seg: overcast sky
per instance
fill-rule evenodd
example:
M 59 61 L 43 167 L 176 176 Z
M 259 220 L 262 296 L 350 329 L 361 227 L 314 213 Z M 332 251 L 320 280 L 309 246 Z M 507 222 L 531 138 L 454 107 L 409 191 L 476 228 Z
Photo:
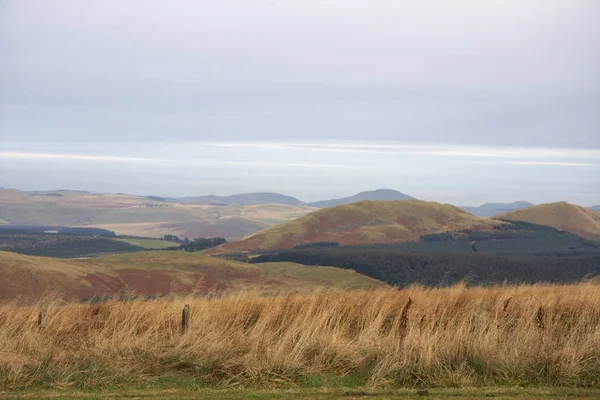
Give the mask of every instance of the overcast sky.
M 460 204 L 521 200 L 540 202 L 565 200 L 584 205 L 600 204 L 600 1 L 594 0 L 435 0 L 276 0 L 162 1 L 140 0 L 0 0 L 0 186 L 31 190 L 64 188 L 177 196 L 275 190 L 307 201 L 342 196 L 370 189 L 389 187 L 423 199 Z

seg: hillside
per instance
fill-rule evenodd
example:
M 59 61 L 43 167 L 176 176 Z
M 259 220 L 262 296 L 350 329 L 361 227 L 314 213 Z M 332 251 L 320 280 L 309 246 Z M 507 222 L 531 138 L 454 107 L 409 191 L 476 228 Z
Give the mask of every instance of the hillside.
M 376 189 L 378 190 L 365 191 L 349 197 L 313 202 L 307 204 L 310 206 L 320 208 L 326 208 L 353 203 L 358 201 L 371 200 L 391 201 L 400 200 L 415 200 L 412 197 L 395 190 L 385 189 Z
M 183 293 L 247 289 L 267 291 L 312 289 L 318 287 L 361 288 L 381 287 L 382 283 L 354 272 L 328 267 L 314 268 L 292 263 L 280 263 L 248 264 L 206 256 L 196 253 L 174 252 L 144 252 L 132 254 L 116 255 L 84 260 L 69 260 L 29 256 L 0 251 L 0 300 L 19 298 L 23 300 L 35 300 L 52 292 L 68 299 L 79 299 L 94 296 L 111 295 L 132 292 L 140 294 Z
M 477 207 L 465 206 L 460 206 L 460 208 L 476 216 L 485 217 L 490 217 L 502 213 L 518 209 L 530 207 L 534 205 L 534 204 L 524 201 L 516 201 L 518 202 L 506 203 L 487 203 Z
M 281 204 L 231 205 L 221 206 L 168 202 L 158 197 L 121 194 L 94 194 L 78 191 L 25 192 L 3 188 L 0 192 L 0 224 L 60 226 L 77 226 L 98 227 L 114 231 L 119 234 L 149 237 L 160 237 L 166 234 L 192 238 L 200 237 L 221 236 L 229 240 L 238 239 L 269 226 L 293 219 L 312 211 L 312 207 Z
M 421 236 L 433 233 L 464 229 L 487 231 L 500 222 L 476 217 L 454 206 L 416 200 L 406 200 L 402 201 L 366 201 L 319 210 L 295 220 L 263 230 L 238 241 L 228 243 L 210 250 L 209 253 L 281 249 L 309 243 L 322 242 L 336 242 L 342 245 L 357 245 L 391 243 L 418 240 Z
M 557 202 L 534 206 L 497 215 L 496 217 L 500 219 L 531 222 L 536 224 L 550 226 L 560 230 L 565 230 L 589 239 L 600 239 L 600 213 L 594 211 L 583 207 L 564 202 Z
M 590 209 L 594 210 L 592 211 L 600 212 L 600 205 L 598 205 L 590 207 Z

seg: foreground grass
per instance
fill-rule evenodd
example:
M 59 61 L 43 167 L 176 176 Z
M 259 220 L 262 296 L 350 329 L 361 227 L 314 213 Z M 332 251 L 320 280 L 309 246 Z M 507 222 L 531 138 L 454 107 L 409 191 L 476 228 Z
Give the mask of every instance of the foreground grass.
M 40 398 L 77 400 L 82 399 L 88 400 L 113 399 L 200 399 L 230 400 L 245 399 L 267 400 L 288 399 L 300 399 L 304 400 L 315 399 L 322 400 L 345 399 L 472 399 L 564 399 L 600 399 L 600 389 L 562 388 L 527 388 L 513 387 L 511 388 L 474 388 L 452 389 L 437 389 L 427 390 L 426 394 L 415 390 L 399 389 L 348 389 L 342 388 L 258 390 L 236 389 L 163 389 L 129 389 L 93 391 L 69 390 L 32 390 L 15 393 L 0 393 L 0 398 L 7 399 L 36 399 Z
M 10 304 L 0 305 L 0 390 L 18 390 L 28 388 L 48 388 L 101 389 L 134 384 L 151 386 L 158 380 L 160 389 L 171 387 L 181 390 L 200 388 L 369 388 L 373 389 L 508 386 L 541 386 L 600 387 L 600 286 L 591 283 L 566 286 L 552 285 L 430 289 L 415 287 L 402 290 L 323 291 L 307 294 L 268 296 L 246 293 L 207 297 L 181 297 L 152 301 L 107 302 L 100 304 L 65 304 L 50 301 L 26 307 Z M 181 331 L 181 311 L 185 303 L 190 305 L 191 315 L 188 330 Z M 37 324 L 39 310 L 47 310 L 46 324 L 40 328 Z M 178 380 L 169 385 L 168 376 L 177 376 Z M 182 378 L 188 382 L 186 387 L 181 387 Z

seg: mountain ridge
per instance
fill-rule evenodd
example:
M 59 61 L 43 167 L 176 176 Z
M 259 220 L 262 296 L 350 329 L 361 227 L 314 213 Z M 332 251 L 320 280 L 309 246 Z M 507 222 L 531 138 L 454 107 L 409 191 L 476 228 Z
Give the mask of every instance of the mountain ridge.
M 512 211 L 512 210 L 534 206 L 534 204 L 526 201 L 516 201 L 509 203 L 486 203 L 482 205 L 478 206 L 460 206 L 458 207 L 476 216 L 485 217 L 489 217 L 505 212 Z
M 306 203 L 294 197 L 272 192 L 250 192 L 248 193 L 244 193 L 222 196 L 214 195 L 210 195 L 194 197 L 186 197 L 175 199 L 185 204 L 200 204 L 213 205 L 217 204 L 236 205 L 278 204 L 301 206 L 306 206 Z

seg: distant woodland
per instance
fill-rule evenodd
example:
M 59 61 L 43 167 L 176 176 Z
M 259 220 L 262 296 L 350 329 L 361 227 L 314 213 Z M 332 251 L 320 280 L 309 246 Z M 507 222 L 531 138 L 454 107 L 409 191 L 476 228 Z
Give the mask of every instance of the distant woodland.
M 92 257 L 117 253 L 127 253 L 148 250 L 149 248 L 116 239 L 136 239 L 158 241 L 154 239 L 132 236 L 118 236 L 112 231 L 95 228 L 73 228 L 46 226 L 7 226 L 0 228 L 0 251 L 8 251 L 28 255 L 63 258 Z M 227 242 L 224 238 L 200 238 L 192 240 L 185 239 L 181 241 L 177 236 L 165 235 L 162 240 L 173 245 L 162 250 L 175 250 L 191 252 L 204 250 Z
M 353 270 L 392 285 L 405 286 L 412 283 L 418 283 L 429 286 L 446 286 L 462 281 L 472 284 L 499 283 L 525 283 L 546 282 L 565 283 L 579 281 L 583 278 L 600 275 L 600 252 L 551 253 L 545 254 L 521 254 L 507 255 L 488 253 L 409 252 L 401 250 L 346 248 L 323 250 L 295 250 L 260 256 L 252 259 L 252 263 L 271 262 L 293 262 L 315 266 L 331 266 Z
M 414 283 L 430 286 L 446 286 L 462 281 L 473 284 L 498 283 L 523 283 L 546 282 L 565 283 L 578 281 L 587 277 L 600 276 L 600 242 L 590 241 L 570 233 L 543 226 L 527 223 L 519 223 L 510 227 L 500 226 L 491 232 L 479 232 L 465 231 L 427 235 L 421 238 L 421 242 L 373 246 L 338 247 L 334 242 L 307 244 L 295 249 L 276 252 L 266 252 L 250 260 L 254 263 L 267 262 L 293 262 L 315 266 L 332 266 L 352 270 L 394 285 L 403 286 Z

